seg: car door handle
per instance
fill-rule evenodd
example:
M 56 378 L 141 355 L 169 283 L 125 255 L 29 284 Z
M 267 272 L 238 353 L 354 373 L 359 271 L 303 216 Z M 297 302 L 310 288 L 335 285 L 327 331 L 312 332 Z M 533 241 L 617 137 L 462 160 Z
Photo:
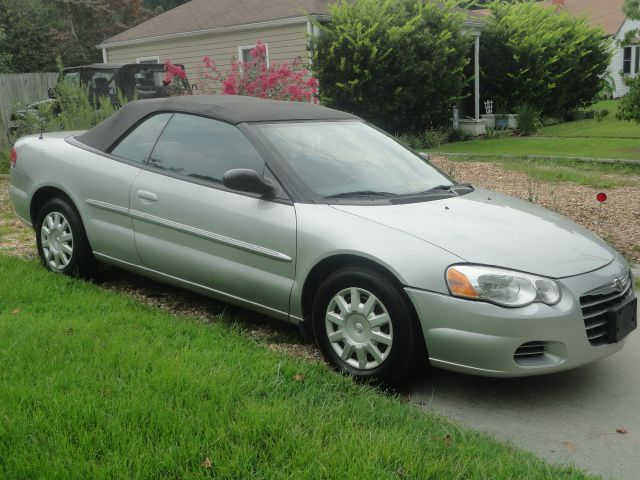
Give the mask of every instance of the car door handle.
M 154 193 L 142 190 L 138 190 L 137 192 L 137 196 L 141 199 L 143 203 L 150 204 L 148 203 L 158 202 L 158 196 Z

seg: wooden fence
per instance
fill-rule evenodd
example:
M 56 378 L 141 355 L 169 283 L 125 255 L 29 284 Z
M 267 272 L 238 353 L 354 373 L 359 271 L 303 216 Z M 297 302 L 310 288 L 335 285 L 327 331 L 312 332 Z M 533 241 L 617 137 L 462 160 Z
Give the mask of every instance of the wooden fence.
M 58 73 L 43 72 L 43 73 L 0 74 L 0 144 L 9 140 L 7 131 L 9 126 L 10 115 L 17 106 L 25 106 L 38 101 L 48 99 L 48 89 L 54 86 L 58 77 Z

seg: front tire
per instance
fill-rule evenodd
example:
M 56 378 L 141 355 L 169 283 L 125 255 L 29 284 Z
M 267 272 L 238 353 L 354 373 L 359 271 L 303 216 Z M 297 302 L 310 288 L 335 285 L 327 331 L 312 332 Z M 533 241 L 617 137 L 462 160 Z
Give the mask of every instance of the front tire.
M 53 198 L 46 202 L 39 212 L 35 227 L 38 252 L 43 265 L 50 271 L 67 275 L 86 278 L 91 276 L 95 270 L 97 263 L 93 255 L 80 217 L 74 206 L 67 200 L 63 198 Z
M 320 286 L 313 304 L 312 321 L 315 338 L 326 360 L 335 368 L 363 381 L 381 382 L 386 385 L 393 385 L 411 373 L 421 357 L 426 354 L 423 335 L 418 322 L 402 290 L 394 282 L 375 271 L 360 267 L 347 267 L 334 272 Z

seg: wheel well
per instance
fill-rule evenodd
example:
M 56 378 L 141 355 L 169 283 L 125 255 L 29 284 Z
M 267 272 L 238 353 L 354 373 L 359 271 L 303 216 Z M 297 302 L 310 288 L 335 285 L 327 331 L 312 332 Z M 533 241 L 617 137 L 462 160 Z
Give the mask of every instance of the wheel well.
M 47 201 L 53 198 L 62 198 L 68 200 L 75 208 L 75 204 L 67 194 L 61 190 L 55 187 L 43 187 L 36 191 L 32 198 L 30 205 L 30 214 L 31 222 L 34 228 L 37 221 L 37 217 L 40 211 Z
M 327 276 L 341 268 L 353 266 L 358 266 L 370 269 L 382 275 L 402 289 L 403 286 L 396 276 L 386 268 L 372 260 L 354 255 L 345 254 L 330 257 L 323 260 L 313 267 L 306 279 L 303 287 L 302 296 L 302 311 L 304 321 L 310 319 L 315 295 L 321 283 Z M 409 300 L 409 305 L 413 310 L 413 304 Z

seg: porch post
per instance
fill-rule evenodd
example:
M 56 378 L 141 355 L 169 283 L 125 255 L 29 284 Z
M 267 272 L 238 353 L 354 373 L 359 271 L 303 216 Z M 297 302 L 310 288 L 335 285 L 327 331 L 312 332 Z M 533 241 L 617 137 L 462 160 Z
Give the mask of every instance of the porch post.
M 473 32 L 475 42 L 474 51 L 474 68 L 475 100 L 475 119 L 478 120 L 480 119 L 480 32 Z

